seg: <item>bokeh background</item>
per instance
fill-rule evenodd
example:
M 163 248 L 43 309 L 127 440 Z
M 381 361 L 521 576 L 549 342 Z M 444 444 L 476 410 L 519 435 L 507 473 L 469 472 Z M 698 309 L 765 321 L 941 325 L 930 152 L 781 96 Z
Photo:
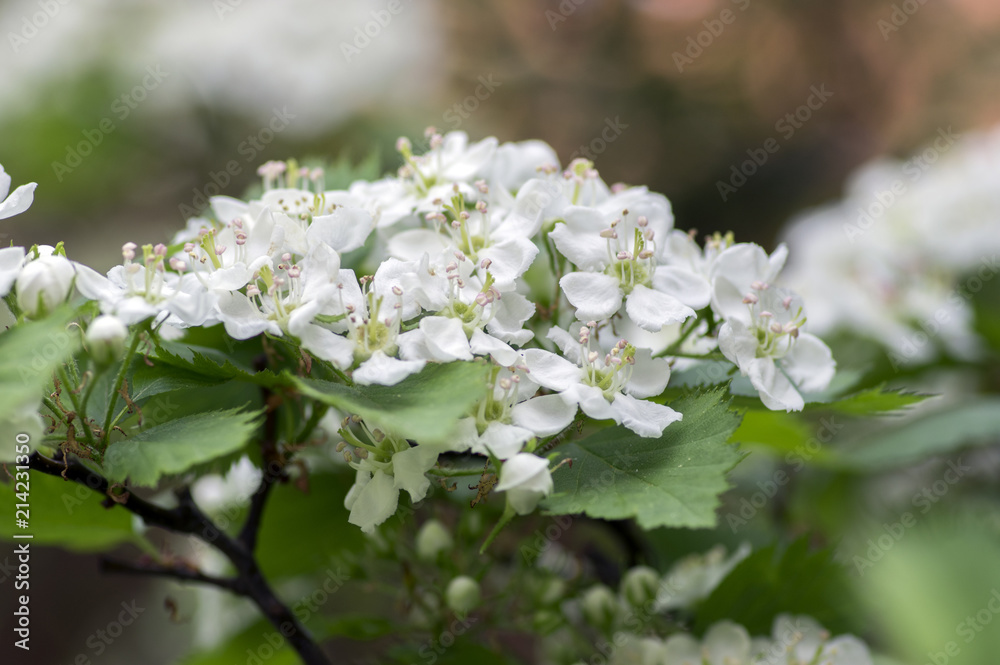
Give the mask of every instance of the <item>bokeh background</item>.
M 35 204 L 28 212 L 3 224 L 1 240 L 20 245 L 65 241 L 70 256 L 104 271 L 119 261 L 123 242 L 155 242 L 169 236 L 215 192 L 237 196 L 256 181 L 255 167 L 266 160 L 323 156 L 359 162 L 375 157 L 386 172 L 399 166 L 392 146 L 400 134 L 419 140 L 428 125 L 508 140 L 539 138 L 554 146 L 564 163 L 589 151 L 606 181 L 643 184 L 670 197 L 679 227 L 708 232 L 734 230 L 738 238 L 772 247 L 783 224 L 797 212 L 840 196 L 848 173 L 877 155 L 906 157 L 946 129 L 965 134 L 1000 122 L 1000 4 L 993 0 L 878 1 L 866 0 L 408 0 L 345 3 L 314 0 L 6 0 L 0 7 L 0 161 L 18 184 L 38 182 Z M 80 652 L 96 663 L 171 663 L 186 650 L 194 632 L 184 592 L 133 579 L 97 575 L 95 558 L 38 548 L 32 563 L 37 645 L 29 661 L 1 659 L 5 662 L 68 663 Z M 85 640 L 135 597 L 149 609 L 141 622 L 97 658 Z M 723 197 L 719 184 L 770 139 L 779 146 L 745 183 Z M 798 125 L 787 120 L 818 89 L 831 94 Z M 6 623 L 12 577 L 0 572 Z

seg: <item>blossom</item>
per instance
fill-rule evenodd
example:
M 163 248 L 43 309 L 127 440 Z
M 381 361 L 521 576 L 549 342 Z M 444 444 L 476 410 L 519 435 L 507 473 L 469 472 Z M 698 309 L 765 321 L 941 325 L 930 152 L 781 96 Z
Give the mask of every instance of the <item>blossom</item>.
M 748 377 L 765 405 L 772 410 L 800 411 L 804 406 L 803 393 L 819 391 L 827 387 L 834 374 L 835 366 L 830 349 L 818 338 L 801 330 L 805 320 L 801 298 L 783 289 L 758 283 L 744 298 L 746 316 L 734 316 L 721 327 L 719 334 L 719 348 L 728 359 L 738 365 L 742 374 Z
M 682 268 L 661 265 L 665 258 L 663 248 L 673 224 L 673 218 L 666 198 L 642 188 L 632 188 L 613 196 L 596 207 L 572 206 L 565 211 L 563 224 L 557 224 L 550 235 L 559 251 L 579 269 L 563 276 L 559 283 L 567 299 L 576 309 L 577 317 L 582 320 L 603 320 L 617 314 L 624 300 L 627 316 L 644 330 L 657 331 L 664 326 L 694 316 L 695 312 L 688 303 L 704 306 L 704 285 Z
M 30 183 L 20 186 L 10 193 L 11 178 L 0 163 L 0 220 L 8 218 L 26 211 L 32 205 L 36 183 Z
M 519 514 L 527 514 L 532 512 L 540 500 L 552 492 L 554 486 L 549 468 L 548 460 L 529 453 L 519 453 L 506 461 L 501 467 L 499 483 L 495 486 L 496 491 L 507 493 L 507 503 Z
M 592 322 L 580 327 L 578 339 L 558 327 L 551 328 L 548 336 L 561 348 L 565 358 L 541 349 L 528 349 L 523 352 L 533 380 L 543 386 L 556 391 L 569 404 L 577 405 L 589 416 L 597 420 L 612 419 L 644 437 L 659 437 L 668 425 L 683 418 L 681 414 L 666 406 L 642 399 L 661 394 L 669 381 L 670 373 L 668 362 L 661 358 L 653 359 L 648 349 L 638 349 L 622 339 L 604 355 L 591 348 L 591 331 L 597 326 Z
M 66 300 L 72 288 L 75 273 L 74 266 L 65 256 L 51 254 L 45 256 L 41 256 L 27 263 L 20 271 L 16 278 L 15 286 L 17 293 L 18 306 L 31 318 L 42 316 Z
M 85 336 L 91 355 L 100 363 L 109 363 L 121 357 L 125 348 L 125 342 L 128 336 L 128 329 L 120 319 L 111 315 L 99 315 L 88 325 Z

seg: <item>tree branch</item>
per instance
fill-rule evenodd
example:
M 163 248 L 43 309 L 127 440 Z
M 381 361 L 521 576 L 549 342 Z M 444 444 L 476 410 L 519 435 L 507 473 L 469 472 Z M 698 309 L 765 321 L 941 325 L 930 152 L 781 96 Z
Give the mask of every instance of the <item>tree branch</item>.
M 101 572 L 137 575 L 158 576 L 165 577 L 187 582 L 196 582 L 210 585 L 225 589 L 238 595 L 245 596 L 247 592 L 243 588 L 238 578 L 222 578 L 206 575 L 194 568 L 183 565 L 169 566 L 154 562 L 131 562 L 106 558 L 102 558 L 99 563 Z
M 105 570 L 133 574 L 148 574 L 205 583 L 225 588 L 251 599 L 298 653 L 306 665 L 329 665 L 330 661 L 291 611 L 274 593 L 260 570 L 252 550 L 266 498 L 274 477 L 265 472 L 265 477 L 251 507 L 253 522 L 244 525 L 241 533 L 252 533 L 249 544 L 242 538 L 233 538 L 215 525 L 196 504 L 188 487 L 176 492 L 178 503 L 176 508 L 166 509 L 144 500 L 132 493 L 116 497 L 109 507 L 118 505 L 142 518 L 145 523 L 182 534 L 192 535 L 222 552 L 235 567 L 237 574 L 232 580 L 210 577 L 196 571 L 189 571 L 160 564 L 123 564 L 119 562 L 105 562 Z M 110 485 L 106 478 L 88 468 L 77 459 L 67 455 L 63 463 L 45 457 L 36 451 L 29 458 L 29 466 L 35 470 L 87 486 L 94 491 L 107 496 Z

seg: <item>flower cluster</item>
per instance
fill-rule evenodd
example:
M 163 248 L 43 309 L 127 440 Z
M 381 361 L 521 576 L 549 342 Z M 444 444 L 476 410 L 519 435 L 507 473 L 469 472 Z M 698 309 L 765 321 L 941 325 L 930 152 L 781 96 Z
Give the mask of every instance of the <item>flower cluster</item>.
M 261 165 L 262 194 L 249 202 L 219 195 L 167 244 L 122 246 L 122 263 L 103 275 L 47 248 L 0 250 L 0 296 L 14 286 L 20 314 L 37 318 L 75 293 L 95 302 L 102 316 L 87 324 L 86 339 L 102 357 L 111 357 L 123 344 L 125 327 L 143 323 L 164 339 L 179 338 L 189 327 L 221 325 L 237 341 L 264 335 L 286 339 L 313 360 L 324 362 L 348 384 L 393 386 L 431 363 L 476 362 L 490 366 L 486 397 L 461 420 L 447 446 L 413 445 L 404 432 L 385 432 L 348 417 L 336 429 L 344 440 L 339 450 L 357 471 L 357 483 L 347 499 L 352 522 L 369 531 L 393 514 L 401 489 L 418 501 L 428 491 L 427 473 L 443 452 L 470 451 L 503 463 L 496 489 L 506 492 L 512 512 L 527 513 L 554 488 L 547 459 L 534 455 L 539 443 L 564 431 L 578 416 L 622 425 L 642 437 L 657 437 L 682 415 L 654 398 L 664 394 L 674 364 L 729 359 L 753 384 L 767 408 L 802 410 L 804 393 L 825 388 L 835 369 L 828 347 L 803 329 L 806 319 L 801 298 L 774 285 L 787 255 L 783 245 L 769 256 L 761 247 L 716 234 L 699 247 L 694 234 L 676 230 L 668 199 L 643 187 L 608 186 L 590 161 L 577 159 L 563 170 L 553 149 L 537 141 L 499 145 L 493 138 L 473 143 L 460 131 L 442 135 L 429 128 L 422 155 L 404 138 L 396 144 L 404 162 L 396 175 L 373 182 L 357 181 L 344 190 L 326 190 L 323 169 L 302 167 L 292 160 Z M 31 190 L 18 189 L 0 210 L 23 210 Z
M 794 254 L 787 280 L 817 304 L 811 312 L 811 325 L 822 334 L 846 331 L 870 338 L 886 348 L 895 367 L 929 362 L 942 352 L 966 360 L 981 357 L 984 345 L 973 330 L 972 297 L 996 276 L 1000 234 L 1000 194 L 996 174 L 1000 168 L 1000 127 L 987 133 L 960 138 L 944 131 L 928 149 L 906 161 L 883 159 L 864 166 L 853 175 L 842 199 L 798 217 L 790 226 L 785 237 Z

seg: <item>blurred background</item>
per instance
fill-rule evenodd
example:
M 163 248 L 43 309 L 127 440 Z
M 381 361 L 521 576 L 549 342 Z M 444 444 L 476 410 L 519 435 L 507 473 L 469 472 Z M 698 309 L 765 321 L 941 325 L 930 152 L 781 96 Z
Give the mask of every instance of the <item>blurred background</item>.
M 19 245 L 65 241 L 70 257 L 104 271 L 119 261 L 123 242 L 155 242 L 169 237 L 214 194 L 239 195 L 257 180 L 256 167 L 266 160 L 323 156 L 361 162 L 376 152 L 383 172 L 396 169 L 395 138 L 406 134 L 419 143 L 427 126 L 508 140 L 541 139 L 554 146 L 565 166 L 573 157 L 592 157 L 606 181 L 646 185 L 669 196 L 680 228 L 736 232 L 736 238 L 773 246 L 781 228 L 796 212 L 841 197 L 848 174 L 877 155 L 908 157 L 946 131 L 967 135 L 1000 122 L 1000 4 L 993 0 L 891 1 L 885 0 L 471 0 L 332 3 L 298 0 L 277 3 L 260 0 L 6 0 L 0 10 L 0 159 L 17 184 L 39 183 L 31 210 L 3 224 L 1 239 Z M 69 663 L 80 652 L 100 663 L 169 663 L 185 651 L 193 630 L 183 597 L 134 579 L 97 575 L 94 558 L 38 548 L 32 593 L 40 621 L 31 663 Z M 151 617 L 100 656 L 85 641 L 138 593 Z M 901 583 L 887 572 L 879 592 L 890 598 Z M 0 571 L 6 617 L 12 576 Z M 905 564 L 919 572 L 924 549 L 914 549 Z M 983 493 L 997 477 L 984 471 Z

